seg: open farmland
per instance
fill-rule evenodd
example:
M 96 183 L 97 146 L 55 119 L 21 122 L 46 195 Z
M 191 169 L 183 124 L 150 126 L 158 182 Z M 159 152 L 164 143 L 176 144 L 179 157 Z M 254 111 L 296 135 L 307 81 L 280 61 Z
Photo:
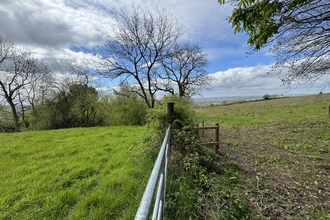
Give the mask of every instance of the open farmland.
M 153 165 L 153 157 L 147 147 L 150 136 L 146 127 L 121 126 L 123 127 L 109 127 L 81 128 L 43 131 L 0 134 L 0 219 L 133 219 Z
M 196 108 L 200 120 L 205 120 L 206 124 L 220 122 L 220 138 L 221 142 L 220 151 L 223 160 L 233 161 L 238 164 L 245 179 L 244 183 L 240 188 L 240 194 L 245 196 L 254 212 L 255 219 L 330 219 L 330 117 L 327 112 L 330 104 L 330 94 L 321 94 L 309 96 L 286 98 L 240 103 L 223 106 Z

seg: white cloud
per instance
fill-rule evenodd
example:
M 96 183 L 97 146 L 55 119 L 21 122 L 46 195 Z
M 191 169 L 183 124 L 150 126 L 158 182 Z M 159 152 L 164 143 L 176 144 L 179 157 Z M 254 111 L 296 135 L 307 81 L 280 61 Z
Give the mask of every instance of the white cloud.
M 52 48 L 67 47 L 71 45 L 79 45 L 92 46 L 98 44 L 104 40 L 108 33 L 109 28 L 108 24 L 112 21 L 111 17 L 105 15 L 95 10 L 91 10 L 83 8 L 74 9 L 74 8 L 66 6 L 63 1 L 29 0 L 31 1 L 10 1 L 2 3 L 0 14 L 2 34 L 13 38 L 21 44 L 47 47 L 48 48 Z
M 129 9 L 134 5 L 141 5 L 144 9 L 153 11 L 165 9 L 178 19 L 178 23 L 185 25 L 183 38 L 199 44 L 209 56 L 212 69 L 223 69 L 221 61 L 226 59 L 226 71 L 220 71 L 210 74 L 212 78 L 211 89 L 205 92 L 205 96 L 217 96 L 250 94 L 281 93 L 285 92 L 285 88 L 281 87 L 281 82 L 278 75 L 274 74 L 268 75 L 268 64 L 272 62 L 269 57 L 269 53 L 263 50 L 252 58 L 246 58 L 246 52 L 250 50 L 246 44 L 247 36 L 242 34 L 234 35 L 231 26 L 226 19 L 230 14 L 233 8 L 230 4 L 220 6 L 217 0 L 202 1 L 198 0 L 184 0 L 180 1 L 174 0 L 161 1 L 153 0 L 120 0 L 28 0 L 1 0 L 0 15 L 0 28 L 2 37 L 10 37 L 25 48 L 35 53 L 36 57 L 46 62 L 57 60 L 77 59 L 77 62 L 85 65 L 92 66 L 96 58 L 93 54 L 85 52 L 76 52 L 72 48 L 86 48 L 90 49 L 97 45 L 101 45 L 110 33 L 113 21 L 109 12 L 113 7 L 125 7 Z M 264 57 L 268 57 L 267 63 L 263 62 Z M 254 67 L 256 63 L 261 64 Z
M 11 1 L 2 1 L 0 11 L 0 22 L 1 35 L 4 37 L 11 37 L 19 44 L 37 54 L 38 58 L 43 58 L 47 60 L 53 59 L 78 57 L 78 59 L 87 59 L 91 57 L 91 54 L 80 54 L 69 49 L 73 46 L 90 48 L 96 45 L 101 45 L 110 33 L 113 20 L 110 16 L 109 11 L 114 7 L 126 7 L 129 9 L 133 6 L 132 1 L 128 0 L 121 1 L 111 0 L 58 0 L 54 1 L 40 0 L 35 0 L 23 1 L 25 0 Z M 227 42 L 231 37 L 233 32 L 226 20 L 232 7 L 229 5 L 220 6 L 217 1 L 208 2 L 192 1 L 185 0 L 178 2 L 175 0 L 161 1 L 151 0 L 137 0 L 133 4 L 140 5 L 145 9 L 155 12 L 159 10 L 165 9 L 178 19 L 178 22 L 185 26 L 185 38 L 200 44 L 207 51 L 213 51 L 210 57 L 217 56 L 228 52 L 219 50 L 222 45 L 213 42 L 218 41 Z M 231 54 L 239 52 L 229 47 L 228 51 L 233 50 Z
M 307 85 L 299 87 L 294 90 L 289 90 L 283 86 L 279 75 L 273 72 L 269 74 L 270 70 L 270 66 L 259 65 L 254 67 L 242 67 L 232 68 L 225 71 L 220 71 L 209 75 L 211 78 L 211 84 L 208 90 L 203 92 L 203 97 L 215 97 L 238 96 L 258 96 L 262 97 L 262 95 L 267 94 L 273 95 L 275 94 L 279 95 L 284 94 L 314 94 L 320 92 L 322 89 L 322 83 L 316 82 L 314 87 L 307 86 Z
M 27 47 L 34 55 L 37 59 L 42 60 L 47 64 L 51 64 L 55 61 L 65 61 L 69 60 L 71 61 L 75 61 L 75 63 L 83 65 L 88 67 L 91 68 L 95 67 L 97 59 L 98 59 L 97 56 L 96 56 L 91 53 L 76 52 L 71 50 L 67 48 L 58 48 L 60 49 L 54 48 L 30 47 Z
M 2 2 L 2 6 L 0 12 L 2 34 L 13 37 L 18 41 L 23 43 L 30 44 L 57 47 L 72 45 L 84 45 L 91 46 L 103 42 L 109 31 L 112 20 L 108 12 L 114 7 L 126 7 L 129 9 L 133 6 L 132 1 L 100 0 L 89 1 L 85 0 L 73 0 L 67 1 L 59 0 L 55 1 L 37 0 L 33 0 L 27 1 L 21 0 L 19 1 L 8 1 Z M 145 9 L 156 12 L 157 9 L 161 10 L 165 8 L 169 12 L 173 14 L 185 27 L 185 37 L 197 42 L 202 39 L 206 45 L 214 41 L 230 39 L 233 32 L 230 26 L 226 20 L 233 6 L 227 5 L 220 6 L 217 1 L 207 2 L 183 0 L 179 2 L 175 0 L 162 1 L 150 0 L 139 0 L 134 2 L 135 5 L 141 5 Z
M 264 76 L 267 76 L 267 72 L 269 72 L 269 67 L 267 66 L 258 66 L 254 67 L 250 67 L 242 68 L 243 67 L 234 68 L 224 71 L 217 72 L 213 74 L 209 75 L 213 78 L 212 86 L 219 87 L 217 86 L 234 87 L 237 85 L 244 84 L 254 84 L 255 80 L 259 80 L 260 78 L 264 78 Z

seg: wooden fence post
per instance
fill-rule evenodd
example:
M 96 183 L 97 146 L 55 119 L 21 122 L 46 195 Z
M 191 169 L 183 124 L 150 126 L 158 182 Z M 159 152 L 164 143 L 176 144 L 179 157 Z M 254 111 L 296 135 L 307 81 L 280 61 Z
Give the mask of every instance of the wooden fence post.
M 206 136 L 205 135 L 205 130 L 203 128 L 202 133 L 202 137 Z M 205 125 L 204 119 L 202 122 L 202 127 L 206 126 Z
M 219 144 L 217 144 L 215 146 L 215 152 L 218 152 L 220 143 L 219 140 L 219 123 L 215 123 L 215 125 L 217 128 L 215 130 L 215 142 Z
M 171 125 L 173 123 L 174 119 L 174 102 L 168 102 L 167 105 L 167 124 Z
M 210 130 L 210 129 L 214 130 L 214 137 L 213 141 L 209 142 L 205 142 L 201 144 L 209 145 L 213 145 L 214 147 L 215 152 L 218 152 L 219 150 L 220 144 L 220 140 L 219 123 L 215 123 L 215 126 L 204 126 L 204 120 L 202 123 L 202 127 L 199 127 L 199 124 L 196 124 L 194 129 L 197 136 L 200 134 L 204 135 L 204 130 Z M 199 130 L 202 130 L 200 133 Z
M 199 130 L 198 129 L 195 130 L 196 132 L 197 137 L 199 134 Z M 198 128 L 199 127 L 199 123 L 195 125 L 197 126 L 196 127 Z

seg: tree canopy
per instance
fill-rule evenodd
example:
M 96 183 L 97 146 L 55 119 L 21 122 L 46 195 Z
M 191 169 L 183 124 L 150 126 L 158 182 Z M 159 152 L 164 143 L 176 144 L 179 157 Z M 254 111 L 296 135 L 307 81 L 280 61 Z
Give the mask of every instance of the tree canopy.
M 141 7 L 134 7 L 131 13 L 123 9 L 113 11 L 113 15 L 116 20 L 116 24 L 112 26 L 113 35 L 109 36 L 108 40 L 104 46 L 99 52 L 105 60 L 104 65 L 106 69 L 103 73 L 103 75 L 112 79 L 117 78 L 122 78 L 123 83 L 131 83 L 131 89 L 144 99 L 149 108 L 153 108 L 155 101 L 155 94 L 158 90 L 157 83 L 157 71 L 159 62 L 170 54 L 170 51 L 182 34 L 182 28 L 170 14 L 164 11 L 155 16 L 149 12 L 145 12 Z
M 165 84 L 164 91 L 168 91 L 172 94 L 175 94 L 175 92 L 171 85 L 176 83 L 179 97 L 180 96 L 190 97 L 194 95 L 198 95 L 201 90 L 206 88 L 209 84 L 210 79 L 206 70 L 206 67 L 208 64 L 207 56 L 198 45 L 193 45 L 188 42 L 175 45 L 172 56 L 162 62 L 165 71 L 164 75 L 159 77 L 165 80 L 169 84 Z
M 259 50 L 264 46 L 272 45 L 271 51 L 277 59 L 277 63 L 272 67 L 281 71 L 283 67 L 289 70 L 289 73 L 282 79 L 285 84 L 290 85 L 305 83 L 312 83 L 316 80 L 321 79 L 328 75 L 330 68 L 330 61 L 329 57 L 330 49 L 330 2 L 326 0 L 229 0 L 235 7 L 229 19 L 236 33 L 239 32 L 244 32 L 248 34 L 249 38 L 247 42 L 255 51 Z M 224 4 L 226 0 L 219 0 L 219 4 Z M 326 81 L 327 86 L 329 83 L 329 77 Z
M 191 95 L 198 88 L 203 88 L 207 81 L 205 68 L 207 61 L 206 56 L 199 47 L 181 43 L 179 39 L 183 34 L 183 28 L 171 14 L 166 11 L 159 11 L 156 15 L 139 7 L 134 7 L 131 12 L 123 9 L 111 11 L 116 22 L 112 27 L 112 32 L 104 46 L 102 46 L 98 52 L 102 58 L 101 63 L 104 67 L 101 72 L 102 75 L 111 79 L 120 78 L 123 84 L 130 84 L 130 90 L 142 97 L 149 108 L 153 108 L 156 100 L 156 92 L 159 91 L 173 92 L 178 90 L 181 95 Z M 173 86 L 179 87 L 175 90 Z M 164 68 L 166 64 L 168 68 Z
M 94 126 L 98 124 L 98 119 L 96 115 L 97 113 L 98 93 L 95 88 L 91 87 L 86 84 L 72 84 L 69 89 L 69 91 L 62 91 L 58 92 L 52 100 L 47 100 L 45 104 L 39 106 L 38 112 L 36 112 L 36 115 L 39 114 L 39 121 L 43 113 L 45 116 L 43 120 L 48 121 L 51 128 L 60 128 L 81 127 L 85 127 Z

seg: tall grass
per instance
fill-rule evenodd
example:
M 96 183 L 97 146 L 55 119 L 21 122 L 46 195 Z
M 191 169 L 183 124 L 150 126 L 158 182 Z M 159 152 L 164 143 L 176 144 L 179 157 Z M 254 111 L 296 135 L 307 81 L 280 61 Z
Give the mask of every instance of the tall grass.
M 83 128 L 4 134 L 0 134 L 1 143 L 0 148 L 0 219 L 132 219 L 136 211 L 153 165 L 153 156 L 146 147 L 150 136 L 146 127 L 140 127 L 127 126 L 123 127 L 107 127 Z

